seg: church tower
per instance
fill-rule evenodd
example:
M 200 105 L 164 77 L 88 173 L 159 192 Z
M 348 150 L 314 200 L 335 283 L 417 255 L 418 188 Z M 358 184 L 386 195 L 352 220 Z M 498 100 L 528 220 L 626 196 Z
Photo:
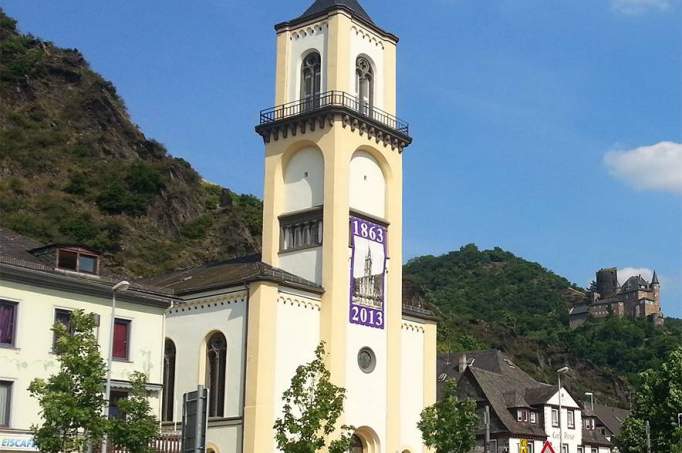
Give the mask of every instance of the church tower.
M 313 341 L 325 341 L 332 381 L 348 390 L 341 423 L 358 427 L 356 441 L 365 452 L 423 452 L 416 424 L 420 410 L 435 400 L 435 322 L 428 317 L 406 317 L 402 302 L 402 230 L 403 152 L 411 142 L 407 123 L 396 117 L 396 51 L 398 38 L 379 27 L 356 0 L 317 0 L 299 17 L 277 25 L 275 107 L 262 111 L 256 130 L 265 143 L 265 164 L 262 262 L 320 286 L 319 307 L 315 318 L 289 317 L 268 307 L 268 301 L 279 297 L 277 285 L 261 286 L 251 298 L 247 368 L 244 451 L 273 451 L 272 431 L 273 417 L 277 416 L 282 389 L 287 387 L 293 374 L 272 365 L 283 361 L 281 354 L 291 355 L 290 364 L 301 364 L 312 359 Z M 306 337 L 305 341 L 287 337 L 286 350 L 271 334 L 287 330 Z M 413 340 L 405 331 L 415 332 Z

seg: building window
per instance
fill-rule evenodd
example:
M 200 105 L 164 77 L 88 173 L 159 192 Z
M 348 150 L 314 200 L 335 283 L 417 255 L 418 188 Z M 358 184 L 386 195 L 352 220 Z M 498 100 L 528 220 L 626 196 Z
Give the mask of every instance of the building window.
M 523 418 L 522 410 L 518 409 L 517 412 L 517 421 L 520 422 L 524 419 Z
M 532 440 L 528 442 L 527 449 L 527 453 L 534 453 L 534 443 Z
M 164 359 L 163 382 L 162 420 L 163 421 L 174 421 L 174 391 L 175 375 L 176 353 L 176 348 L 174 342 L 169 339 L 165 339 Z
M 372 65 L 367 58 L 361 56 L 356 59 L 356 90 L 358 97 L 360 112 L 366 115 L 371 113 L 374 103 L 374 77 Z
M 16 303 L 0 300 L 0 346 L 12 347 L 15 343 L 15 333 L 17 309 L 18 304 Z
M 578 446 L 577 449 L 577 453 L 584 453 L 584 447 L 580 446 Z
M 575 429 L 575 414 L 573 410 L 567 410 L 567 422 L 568 428 L 573 429 Z
M 523 410 L 522 413 L 523 411 L 523 420 L 524 422 L 528 422 L 528 419 L 529 415 L 527 410 Z
M 598 449 L 596 447 L 592 447 L 591 449 L 591 453 L 598 453 Z
M 535 412 L 531 412 L 530 415 L 530 423 L 532 424 L 536 424 L 537 422 L 537 413 Z
M 321 59 L 320 54 L 316 52 L 312 52 L 305 57 L 302 64 L 301 81 L 301 98 L 303 102 L 303 110 L 310 110 L 319 107 L 321 88 Z
M 71 322 L 71 311 L 63 309 L 55 309 L 55 316 L 54 325 L 60 324 L 66 328 L 69 333 L 72 333 Z M 53 343 L 52 347 L 53 351 L 56 351 L 57 339 L 58 341 L 57 333 L 55 330 L 53 333 Z
M 562 453 L 569 453 L 569 448 L 568 444 L 563 444 L 562 447 Z
M 226 360 L 226 341 L 224 335 L 220 333 L 215 333 L 209 338 L 207 346 L 207 355 L 206 384 L 209 391 L 209 417 L 223 417 L 224 412 Z
M 554 409 L 553 407 L 552 412 L 552 426 L 555 427 L 559 427 L 559 413 L 558 409 Z
M 120 390 L 112 390 L 110 394 L 109 409 L 109 419 L 122 419 L 125 417 L 125 413 L 121 410 L 118 403 L 122 400 L 127 399 L 128 395 L 128 392 Z
M 90 274 L 99 274 L 99 257 L 90 253 L 87 253 L 77 249 L 59 249 L 57 253 L 57 266 L 59 269 Z
M 129 356 L 130 325 L 132 323 L 128 320 L 120 319 L 116 318 L 114 322 L 114 330 L 112 350 L 112 357 L 115 359 L 124 360 L 128 360 Z
M 0 427 L 9 427 L 10 421 L 11 396 L 12 390 L 12 382 L 6 381 L 0 381 Z
M 322 245 L 323 235 L 322 208 L 309 212 L 280 218 L 281 231 L 280 238 L 280 252 L 286 252 L 318 247 Z

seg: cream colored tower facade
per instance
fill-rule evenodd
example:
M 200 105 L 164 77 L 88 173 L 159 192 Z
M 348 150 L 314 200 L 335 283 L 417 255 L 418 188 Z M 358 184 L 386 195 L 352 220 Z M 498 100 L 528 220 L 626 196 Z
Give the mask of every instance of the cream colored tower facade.
M 273 451 L 272 424 L 279 412 L 281 393 L 288 385 L 296 365 L 309 360 L 318 341 L 327 343 L 328 365 L 335 383 L 348 389 L 342 423 L 358 427 L 357 440 L 367 452 L 424 452 L 416 426 L 420 410 L 435 400 L 435 322 L 425 313 L 404 309 L 402 301 L 402 231 L 403 151 L 411 142 L 406 124 L 396 117 L 396 37 L 378 27 L 356 1 L 318 0 L 299 18 L 277 25 L 276 107 L 262 112 L 258 131 L 265 143 L 263 262 L 314 282 L 322 288 L 316 323 L 304 323 L 268 307 L 269 301 L 278 298 L 277 286 L 263 284 L 253 295 L 249 316 L 244 432 L 245 451 Z M 310 335 L 283 349 L 279 342 L 296 337 L 302 329 Z

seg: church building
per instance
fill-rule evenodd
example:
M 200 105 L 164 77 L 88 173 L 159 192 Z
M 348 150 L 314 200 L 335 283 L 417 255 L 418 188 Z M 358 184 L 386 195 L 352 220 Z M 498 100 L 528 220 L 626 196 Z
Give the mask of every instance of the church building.
M 182 420 L 182 395 L 203 384 L 209 388 L 208 452 L 276 452 L 273 425 L 282 412 L 282 397 L 299 365 L 310 361 L 318 344 L 324 341 L 333 382 L 348 391 L 340 423 L 356 427 L 351 452 L 388 453 L 426 452 L 417 425 L 421 411 L 436 400 L 436 322 L 430 311 L 402 301 L 402 231 L 403 153 L 412 141 L 407 124 L 396 116 L 396 51 L 399 38 L 378 26 L 356 0 L 316 0 L 300 17 L 276 25 L 275 107 L 262 111 L 255 131 L 263 138 L 265 174 L 262 255 L 206 265 L 153 279 L 147 283 L 171 292 L 176 298 L 166 320 L 164 379 L 162 415 L 168 429 Z

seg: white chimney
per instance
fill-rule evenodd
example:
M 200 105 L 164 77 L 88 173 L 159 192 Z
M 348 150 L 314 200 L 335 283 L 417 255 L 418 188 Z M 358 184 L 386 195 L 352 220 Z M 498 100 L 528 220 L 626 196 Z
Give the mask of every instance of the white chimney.
M 463 373 L 466 369 L 468 365 L 466 353 L 462 353 L 460 356 L 459 360 L 458 369 L 459 373 Z

